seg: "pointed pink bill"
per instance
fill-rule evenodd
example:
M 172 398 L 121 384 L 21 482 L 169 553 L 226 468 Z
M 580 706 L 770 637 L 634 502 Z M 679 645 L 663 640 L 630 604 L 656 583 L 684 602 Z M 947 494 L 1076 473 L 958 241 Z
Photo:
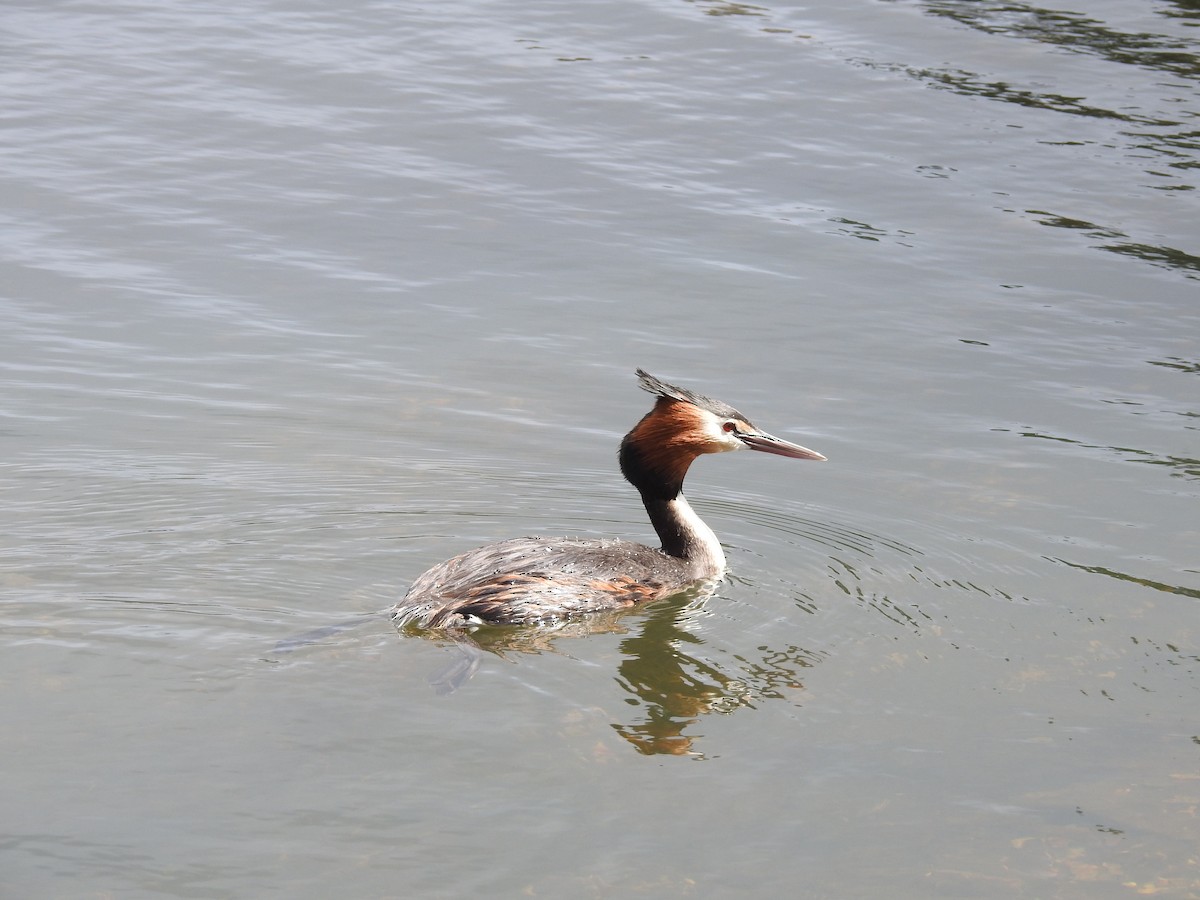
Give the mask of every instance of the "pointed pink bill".
M 799 445 L 786 441 L 764 432 L 736 434 L 748 448 L 791 458 L 823 461 L 827 459 L 822 454 Z

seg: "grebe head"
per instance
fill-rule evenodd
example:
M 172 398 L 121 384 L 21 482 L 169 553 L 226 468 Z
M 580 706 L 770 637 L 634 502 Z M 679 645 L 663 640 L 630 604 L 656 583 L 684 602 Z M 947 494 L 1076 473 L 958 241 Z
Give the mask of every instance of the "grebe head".
M 751 423 L 748 418 L 727 404 L 667 383 L 638 368 L 639 386 L 658 397 L 653 409 L 625 436 L 620 449 L 621 469 L 626 478 L 644 494 L 668 500 L 678 496 L 690 464 L 701 454 L 750 449 L 798 459 L 826 460 L 820 453 L 770 435 Z

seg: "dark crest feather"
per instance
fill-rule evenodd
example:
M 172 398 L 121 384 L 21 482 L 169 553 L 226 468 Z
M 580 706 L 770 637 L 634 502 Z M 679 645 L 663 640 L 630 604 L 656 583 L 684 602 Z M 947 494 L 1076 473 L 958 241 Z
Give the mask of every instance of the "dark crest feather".
M 747 421 L 737 410 L 722 402 L 680 387 L 669 384 L 639 368 L 635 371 L 639 379 L 639 387 L 651 393 L 665 398 L 688 403 L 724 418 L 735 418 Z

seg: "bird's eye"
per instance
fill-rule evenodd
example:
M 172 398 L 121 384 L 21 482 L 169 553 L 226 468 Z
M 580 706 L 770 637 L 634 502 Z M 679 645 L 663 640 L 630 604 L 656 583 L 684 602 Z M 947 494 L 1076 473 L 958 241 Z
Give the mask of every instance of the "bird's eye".
M 725 421 L 722 426 L 723 431 L 727 433 L 731 433 L 736 432 L 737 428 L 736 424 L 732 421 Z

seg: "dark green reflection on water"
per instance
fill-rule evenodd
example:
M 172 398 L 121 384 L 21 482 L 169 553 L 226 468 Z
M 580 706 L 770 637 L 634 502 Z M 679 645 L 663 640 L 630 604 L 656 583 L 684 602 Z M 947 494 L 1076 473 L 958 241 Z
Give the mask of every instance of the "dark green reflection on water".
M 989 79 L 970 70 L 875 66 L 879 68 L 902 69 L 912 76 L 933 86 L 948 89 L 960 94 L 1007 102 L 1029 108 L 1054 111 L 1092 118 L 1108 119 L 1148 126 L 1171 126 L 1180 124 L 1176 120 L 1115 110 L 1086 102 L 1085 98 L 1023 88 L 1006 81 Z
M 1050 561 L 1062 564 L 1088 573 L 1104 575 L 1108 577 L 1165 592 L 1200 599 L 1200 590 L 1173 585 L 1138 577 L 1100 566 L 1092 566 L 1075 563 L 1059 558 L 1051 557 L 1045 557 Z
M 1192 86 L 1200 73 L 1200 41 L 1188 37 L 1122 31 L 1082 14 L 1019 3 L 966 0 L 926 0 L 920 5 L 928 14 L 953 21 L 989 35 L 1053 46 L 1063 52 L 1092 57 L 1110 63 L 1137 67 L 1170 80 L 1164 85 L 1173 103 L 1152 110 L 1124 104 L 1115 107 L 1090 97 L 1049 92 L 1037 86 L 963 68 L 921 66 L 879 58 L 860 60 L 862 65 L 883 70 L 900 72 L 934 87 L 1020 106 L 1097 119 L 1109 119 L 1135 127 L 1123 129 L 1127 152 L 1158 161 L 1159 167 L 1145 169 L 1156 180 L 1148 186 L 1165 191 L 1191 191 L 1196 185 L 1186 180 L 1199 165 L 1200 133 L 1196 128 Z M 1101 248 L 1134 256 L 1188 273 L 1196 271 L 1195 257 L 1176 248 L 1162 247 L 1129 241 Z M 1162 8 L 1162 15 L 1173 18 L 1195 18 L 1194 3 L 1176 2 L 1177 9 Z M 1064 145 L 1089 141 L 1061 141 Z
M 1079 440 L 1030 430 L 1019 432 L 1022 437 L 1032 438 L 1073 445 L 1087 449 L 1106 451 L 1123 455 L 1133 462 L 1169 468 L 1171 476 L 1189 479 L 1200 478 L 1200 460 L 1187 457 L 1165 456 L 1135 448 L 1092 444 Z
M 1177 357 L 1168 357 L 1162 360 L 1150 360 L 1147 362 L 1151 365 L 1172 369 L 1190 374 L 1200 374 L 1200 362 L 1192 361 Z
M 999 34 L 1059 46 L 1074 52 L 1086 53 L 1117 63 L 1133 65 L 1191 79 L 1200 74 L 1200 65 L 1193 42 L 1153 33 L 1132 33 L 1117 31 L 1096 20 L 1079 13 L 1043 8 L 1029 4 L 1006 2 L 980 2 L 976 0 L 928 0 L 923 4 L 931 15 L 948 18 L 989 34 Z M 1195 11 L 1179 11 L 1178 16 L 1195 16 Z M 1179 3 L 1186 9 L 1190 4 Z
M 1045 226 L 1079 231 L 1101 242 L 1091 245 L 1098 249 L 1138 259 L 1160 267 L 1174 270 L 1191 279 L 1200 278 L 1200 257 L 1172 247 L 1153 245 L 1127 240 L 1128 236 L 1119 230 L 1085 220 L 1068 217 L 1040 209 L 1026 209 L 1026 214 L 1039 217 L 1035 221 Z

